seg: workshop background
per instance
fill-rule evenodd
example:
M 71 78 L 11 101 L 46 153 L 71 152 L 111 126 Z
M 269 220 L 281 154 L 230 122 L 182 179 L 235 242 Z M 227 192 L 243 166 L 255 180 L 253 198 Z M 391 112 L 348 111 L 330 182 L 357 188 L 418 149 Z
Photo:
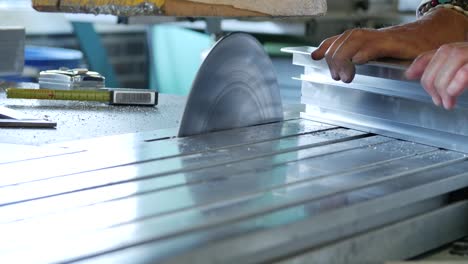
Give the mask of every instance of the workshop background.
M 181 17 L 122 17 L 99 15 L 40 13 L 31 9 L 31 0 L 0 0 L 0 48 L 2 52 L 0 74 L 11 74 L 0 79 L 0 173 L 0 263 L 201 263 L 401 263 L 392 260 L 427 261 L 465 260 L 468 256 L 468 121 L 468 95 L 461 97 L 454 112 L 436 107 L 419 82 L 408 81 L 404 74 L 409 61 L 378 61 L 357 67 L 353 84 L 332 81 L 326 62 L 310 60 L 310 52 L 324 39 L 355 27 L 377 28 L 413 21 L 419 0 L 328 0 L 328 13 L 321 17 L 284 18 L 200 19 Z M 68 12 L 98 10 L 85 5 L 83 0 L 74 0 L 78 5 L 70 8 L 65 1 L 41 0 L 49 8 Z M 154 12 L 148 1 L 130 1 L 111 12 Z M 61 67 L 88 68 L 106 76 L 106 87 L 135 88 L 139 90 L 102 89 L 102 78 L 83 70 L 42 72 Z M 208 53 L 216 40 L 227 33 L 239 31 L 250 34 L 234 34 L 220 42 L 212 52 Z M 156 8 L 169 16 L 169 6 L 180 1 L 174 0 Z M 206 55 L 206 62 L 189 96 L 193 81 Z M 215 15 L 220 4 L 213 3 L 204 7 Z M 123 104 L 116 104 L 118 93 L 129 93 Z M 304 0 L 291 8 L 279 10 L 302 10 Z M 178 8 L 193 16 L 198 8 Z M 138 100 L 141 93 L 152 95 L 151 100 Z M 307 15 L 325 12 L 314 6 Z M 267 52 L 276 70 L 275 74 L 262 48 Z M 92 1 L 108 6 L 115 0 Z M 23 55 L 24 27 L 26 31 L 26 49 Z M 61 78 L 66 75 L 95 78 Z M 266 0 L 279 6 L 282 0 Z M 279 77 L 280 95 L 274 77 Z
M 191 18 L 142 17 L 128 18 L 101 15 L 65 14 L 39 13 L 32 9 L 30 0 L 0 0 L 0 26 L 25 26 L 27 34 L 26 65 L 23 76 L 10 76 L 5 79 L 35 81 L 40 70 L 53 68 L 57 50 L 51 48 L 65 48 L 69 61 L 65 64 L 61 53 L 61 63 L 66 65 L 86 67 L 104 74 L 108 87 L 143 88 L 157 89 L 160 93 L 183 95 L 187 94 L 203 57 L 217 38 L 226 32 L 243 31 L 253 34 L 260 40 L 271 57 L 277 70 L 282 96 L 285 103 L 298 103 L 300 99 L 300 82 L 292 80 L 290 76 L 300 76 L 301 69 L 290 64 L 290 55 L 279 52 L 281 47 L 307 45 L 316 46 L 324 39 L 355 27 L 365 27 L 376 28 L 415 20 L 415 9 L 420 0 L 403 1 L 391 0 L 328 0 L 329 11 L 326 16 L 315 18 L 287 19 L 227 19 L 195 20 Z M 82 52 L 77 54 L 74 50 Z

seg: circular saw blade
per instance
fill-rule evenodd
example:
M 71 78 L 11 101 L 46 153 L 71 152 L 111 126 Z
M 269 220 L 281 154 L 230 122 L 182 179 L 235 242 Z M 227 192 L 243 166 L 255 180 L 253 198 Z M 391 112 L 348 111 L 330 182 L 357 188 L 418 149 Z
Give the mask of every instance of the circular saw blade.
M 211 50 L 199 70 L 189 95 L 179 130 L 179 137 L 188 136 L 223 130 L 269 123 L 283 120 L 283 109 L 276 74 L 270 59 L 259 42 L 252 36 L 242 33 L 233 33 L 221 39 Z

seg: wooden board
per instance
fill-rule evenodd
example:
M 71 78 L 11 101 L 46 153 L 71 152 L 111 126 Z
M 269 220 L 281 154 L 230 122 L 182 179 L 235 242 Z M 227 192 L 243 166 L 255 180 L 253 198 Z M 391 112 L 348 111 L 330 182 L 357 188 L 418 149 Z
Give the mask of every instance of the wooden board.
M 167 0 L 164 6 L 164 15 L 181 16 L 239 16 L 256 17 L 261 16 L 265 16 L 268 14 L 265 14 L 253 11 L 235 8 L 231 6 L 223 5 L 213 5 L 209 4 L 197 3 L 191 1 L 181 0 Z
M 250 10 L 274 16 L 308 16 L 320 14 L 324 14 L 327 8 L 327 4 L 325 0 L 283 0 L 279 1 L 265 0 L 254 0 L 256 1 L 248 0 L 191 0 L 189 1 L 214 5 L 227 5 L 232 6 L 236 8 Z
M 265 13 L 270 8 L 259 8 L 254 4 L 244 4 L 245 0 L 232 0 L 232 6 L 223 1 L 224 4 L 206 3 L 202 3 L 196 0 L 32 0 L 33 6 L 36 10 L 46 12 L 88 13 L 99 14 L 110 14 L 122 16 L 155 15 L 180 16 L 214 16 L 237 17 L 285 16 L 289 16 L 320 15 L 326 13 L 326 0 L 297 0 L 297 6 L 289 8 L 283 11 L 278 11 L 278 8 L 271 8 L 275 12 Z M 303 7 L 306 2 L 310 6 L 315 7 L 305 12 Z M 241 6 L 244 8 L 239 8 L 234 6 Z M 260 9 L 265 11 L 259 12 Z M 313 2 L 312 6 L 309 2 Z

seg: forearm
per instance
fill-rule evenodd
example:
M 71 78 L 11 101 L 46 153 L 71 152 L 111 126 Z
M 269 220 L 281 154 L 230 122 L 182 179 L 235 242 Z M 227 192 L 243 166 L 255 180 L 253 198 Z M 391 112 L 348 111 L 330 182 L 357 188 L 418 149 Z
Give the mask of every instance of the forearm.
M 413 46 L 417 54 L 436 49 L 442 45 L 449 43 L 467 41 L 468 39 L 468 17 L 461 13 L 450 9 L 440 8 L 425 15 L 414 22 L 382 29 L 380 30 L 387 32 L 395 39 L 396 43 L 404 43 Z M 403 57 L 414 58 L 415 53 L 408 56 L 400 56 Z

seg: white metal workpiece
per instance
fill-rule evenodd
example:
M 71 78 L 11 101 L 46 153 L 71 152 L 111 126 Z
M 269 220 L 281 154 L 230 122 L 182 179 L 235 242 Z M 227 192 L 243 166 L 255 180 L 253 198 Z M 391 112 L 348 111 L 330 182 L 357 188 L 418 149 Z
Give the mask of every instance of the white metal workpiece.
M 361 252 L 335 250 L 333 255 L 353 257 L 357 261 L 369 258 L 374 263 L 387 259 L 402 259 L 414 256 L 468 234 L 466 203 L 451 199 L 450 193 L 468 186 L 468 162 L 464 154 L 344 128 L 327 125 L 303 119 L 290 119 L 282 122 L 229 130 L 183 138 L 157 138 L 119 145 L 120 137 L 114 136 L 106 141 L 115 141 L 115 148 L 110 144 L 88 147 L 83 143 L 81 152 L 56 153 L 28 160 L 9 161 L 0 163 L 0 263 L 72 263 L 247 263 L 301 260 L 307 263 L 322 256 L 329 256 L 334 244 L 338 249 L 346 248 L 346 241 L 364 241 L 357 245 L 365 248 Z M 374 235 L 384 233 L 386 248 L 366 253 L 365 247 Z M 433 225 L 451 215 L 450 226 L 443 232 Z M 401 249 L 402 240 L 421 242 L 417 247 Z M 403 236 L 396 236 L 395 227 L 405 231 Z M 421 237 L 432 237 L 422 243 Z
M 464 94 L 460 97 L 454 110 L 449 111 L 434 105 L 430 97 L 419 83 L 414 81 L 409 81 L 403 76 L 409 62 L 393 61 L 380 61 L 358 66 L 355 79 L 350 85 L 335 81 L 330 77 L 328 67 L 324 61 L 313 61 L 310 55 L 314 48 L 308 47 L 296 47 L 282 50 L 293 54 L 293 63 L 304 67 L 304 74 L 298 78 L 302 83 L 302 103 L 306 105 L 306 110 L 303 117 L 332 124 L 339 125 L 430 145 L 462 152 L 468 153 L 468 95 Z

